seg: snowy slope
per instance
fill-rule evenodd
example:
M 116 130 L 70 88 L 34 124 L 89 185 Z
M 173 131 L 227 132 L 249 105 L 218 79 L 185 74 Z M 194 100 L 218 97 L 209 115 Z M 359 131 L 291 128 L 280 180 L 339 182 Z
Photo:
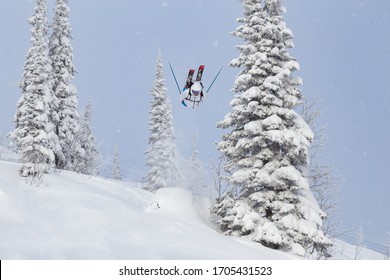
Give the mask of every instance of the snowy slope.
M 86 176 L 64 171 L 46 175 L 40 185 L 29 184 L 24 178 L 19 177 L 17 172 L 19 164 L 0 161 L 0 259 L 297 259 L 297 257 L 267 248 L 244 239 L 224 236 L 217 232 L 210 221 L 207 202 L 193 197 L 190 193 L 182 189 L 172 188 L 163 189 L 154 194 L 142 190 L 134 183 L 124 183 Z M 336 258 L 349 259 L 354 253 L 351 245 L 342 245 L 346 248 Z M 374 253 L 368 257 L 383 259 L 382 255 Z

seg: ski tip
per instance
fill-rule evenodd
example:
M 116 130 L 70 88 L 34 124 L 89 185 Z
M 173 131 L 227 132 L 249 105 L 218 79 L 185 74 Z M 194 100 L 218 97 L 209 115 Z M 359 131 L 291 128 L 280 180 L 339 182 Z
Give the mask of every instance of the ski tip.
M 205 67 L 205 65 L 200 65 L 199 67 L 200 69 L 204 69 Z

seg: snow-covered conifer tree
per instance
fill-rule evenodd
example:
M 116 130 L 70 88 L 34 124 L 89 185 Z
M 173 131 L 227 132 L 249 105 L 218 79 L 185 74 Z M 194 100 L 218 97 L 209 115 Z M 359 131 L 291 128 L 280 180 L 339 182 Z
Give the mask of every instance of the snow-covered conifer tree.
M 197 135 L 198 134 L 194 133 L 193 138 L 193 149 L 189 164 L 188 176 L 185 177 L 189 180 L 190 188 L 193 194 L 200 195 L 205 195 L 207 190 L 207 185 L 205 177 L 203 165 L 201 160 L 199 156 L 199 152 L 197 148 Z
M 207 190 L 207 184 L 204 171 L 203 165 L 201 160 L 199 156 L 199 152 L 197 146 L 197 136 L 196 132 L 194 132 L 193 139 L 193 143 L 192 154 L 190 159 L 189 170 L 189 176 L 186 177 L 189 181 L 192 193 L 199 195 L 205 195 Z
M 113 179 L 118 180 L 122 180 L 120 163 L 119 158 L 119 150 L 118 145 L 116 145 L 114 154 L 113 171 Z
M 15 130 L 10 134 L 10 138 L 14 143 L 19 154 L 20 160 L 23 164 L 20 173 L 23 176 L 35 176 L 47 172 L 47 168 L 54 162 L 54 155 L 53 150 L 57 144 L 55 134 L 52 133 L 53 128 L 50 116 L 50 104 L 52 100 L 51 87 L 51 73 L 52 69 L 48 51 L 48 31 L 47 8 L 45 0 L 36 0 L 35 12 L 28 22 L 32 25 L 32 47 L 29 49 L 24 67 L 23 77 L 20 83 L 22 94 L 18 102 L 17 109 L 14 120 L 15 126 Z
M 183 178 L 178 167 L 177 161 L 176 140 L 173 124 L 172 112 L 170 102 L 167 96 L 167 90 L 165 83 L 161 53 L 159 52 L 157 60 L 155 79 L 154 85 L 151 91 L 152 99 L 151 104 L 151 108 L 149 112 L 149 147 L 145 153 L 146 159 L 146 163 L 149 168 L 148 173 L 144 179 L 145 183 L 144 188 L 151 191 L 155 191 L 161 188 L 168 187 L 173 187 L 177 186 L 177 182 Z
M 96 175 L 100 173 L 101 163 L 99 157 L 99 151 L 96 142 L 91 123 L 92 119 L 92 107 L 91 103 L 88 103 L 83 114 L 80 124 L 80 129 L 76 137 L 76 141 L 72 142 L 76 145 L 81 145 L 78 147 L 71 147 L 71 149 L 76 150 L 81 150 L 80 157 L 74 158 L 74 171 L 84 174 L 89 175 Z
M 244 18 L 238 20 L 242 25 L 237 28 L 233 35 L 243 39 L 247 43 L 239 46 L 240 56 L 231 62 L 231 66 L 243 69 L 236 78 L 233 90 L 237 94 L 230 103 L 232 110 L 217 126 L 232 130 L 218 143 L 218 149 L 226 158 L 225 169 L 231 173 L 227 178 L 228 182 L 236 187 L 219 200 L 211 210 L 222 218 L 218 222 L 225 234 L 237 236 L 246 236 L 269 247 L 304 255 L 312 250 L 323 251 L 329 246 L 330 242 L 321 231 L 322 221 L 326 215 L 319 207 L 310 191 L 305 172 L 308 162 L 308 150 L 314 135 L 307 124 L 294 109 L 302 97 L 299 87 L 302 82 L 300 78 L 293 76 L 293 72 L 299 68 L 297 61 L 288 54 L 288 49 L 293 47 L 292 33 L 286 26 L 283 16 L 285 9 L 280 0 L 243 0 Z
M 72 83 L 75 72 L 73 61 L 73 49 L 70 40 L 72 39 L 71 32 L 71 26 L 69 20 L 70 10 L 68 6 L 68 0 L 57 0 L 56 3 L 54 18 L 52 26 L 53 30 L 50 40 L 50 56 L 52 63 L 54 80 L 53 87 L 52 118 L 55 124 L 55 131 L 59 138 L 60 148 L 55 151 L 55 163 L 57 168 L 61 169 L 74 170 L 75 166 L 75 160 L 80 157 L 80 146 L 75 143 L 77 134 L 80 127 L 80 120 L 78 109 L 78 100 L 76 88 Z

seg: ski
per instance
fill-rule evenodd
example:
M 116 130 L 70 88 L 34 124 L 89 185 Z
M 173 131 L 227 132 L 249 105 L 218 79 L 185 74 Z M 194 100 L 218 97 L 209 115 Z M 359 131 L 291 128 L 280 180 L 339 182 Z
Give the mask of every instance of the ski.
M 203 72 L 203 71 L 205 67 L 204 65 L 200 65 L 198 71 L 196 78 L 196 81 L 201 81 L 202 76 Z
M 194 69 L 190 69 L 188 74 L 185 86 L 183 89 L 183 91 L 191 87 L 193 76 L 195 71 Z

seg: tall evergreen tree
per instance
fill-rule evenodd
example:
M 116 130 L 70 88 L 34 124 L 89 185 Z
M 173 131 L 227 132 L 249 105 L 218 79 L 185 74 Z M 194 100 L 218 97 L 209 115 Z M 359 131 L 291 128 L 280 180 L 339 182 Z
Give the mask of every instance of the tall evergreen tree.
M 32 39 L 31 37 L 32 47 L 29 49 L 24 67 L 23 77 L 19 85 L 21 89 L 22 93 L 17 105 L 17 111 L 14 118 L 15 130 L 10 134 L 10 138 L 15 144 L 20 157 L 20 160 L 23 164 L 20 173 L 23 176 L 34 176 L 40 173 L 47 172 L 47 168 L 53 163 L 54 157 L 53 150 L 57 144 L 55 134 L 51 133 L 53 129 L 50 116 L 50 104 L 52 100 L 51 88 L 52 84 L 51 77 L 51 63 L 48 52 L 48 31 L 47 8 L 45 0 L 36 0 L 35 12 L 28 22 L 32 25 Z
M 80 157 L 74 157 L 74 165 L 73 170 L 80 173 L 88 175 L 98 175 L 101 167 L 101 163 L 99 157 L 99 150 L 97 146 L 95 136 L 92 129 L 92 107 L 91 103 L 88 103 L 84 111 L 83 116 L 80 123 L 80 129 L 76 136 L 76 141 L 72 142 L 78 147 L 70 147 L 72 150 L 81 150 Z
M 303 96 L 300 89 L 301 79 L 292 75 L 299 67 L 297 61 L 288 54 L 288 49 L 293 47 L 292 33 L 286 26 L 283 16 L 285 9 L 280 0 L 243 0 L 244 17 L 238 20 L 242 25 L 232 34 L 242 39 L 247 43 L 239 46 L 240 56 L 231 62 L 231 66 L 243 68 L 235 80 L 234 90 L 237 94 L 231 102 L 232 111 L 217 126 L 232 130 L 218 143 L 218 149 L 226 158 L 225 169 L 231 173 L 226 180 L 236 188 L 222 197 L 211 210 L 222 218 L 218 222 L 225 234 L 237 236 L 246 236 L 269 247 L 293 252 L 300 255 L 306 255 L 310 250 L 325 251 L 330 243 L 321 230 L 322 221 L 326 215 L 319 207 L 310 191 L 305 172 L 308 162 L 308 150 L 313 137 L 312 131 L 302 117 L 293 110 Z
M 170 102 L 167 96 L 167 90 L 165 83 L 161 53 L 158 53 L 154 86 L 151 91 L 152 99 L 151 104 L 151 108 L 149 112 L 149 145 L 148 149 L 145 153 L 146 159 L 146 163 L 149 168 L 148 175 L 144 178 L 145 184 L 144 188 L 151 191 L 155 191 L 161 188 L 176 186 L 178 182 L 182 177 L 177 164 L 176 139 L 173 124 L 172 112 Z
M 121 171 L 119 156 L 119 150 L 118 145 L 116 145 L 114 155 L 113 173 L 113 179 L 118 180 L 122 180 Z
M 77 91 L 72 82 L 75 72 L 73 60 L 73 49 L 70 41 L 72 40 L 71 27 L 69 20 L 70 10 L 68 6 L 68 0 L 57 0 L 55 9 L 54 18 L 52 26 L 53 30 L 50 40 L 50 56 L 52 63 L 54 83 L 53 81 L 53 88 L 52 117 L 55 124 L 55 131 L 59 138 L 60 148 L 55 150 L 55 164 L 57 168 L 62 169 L 74 170 L 76 164 L 75 160 L 80 157 L 81 150 L 77 149 L 81 146 L 75 143 L 77 134 L 80 127 L 80 120 L 78 109 L 78 102 Z

